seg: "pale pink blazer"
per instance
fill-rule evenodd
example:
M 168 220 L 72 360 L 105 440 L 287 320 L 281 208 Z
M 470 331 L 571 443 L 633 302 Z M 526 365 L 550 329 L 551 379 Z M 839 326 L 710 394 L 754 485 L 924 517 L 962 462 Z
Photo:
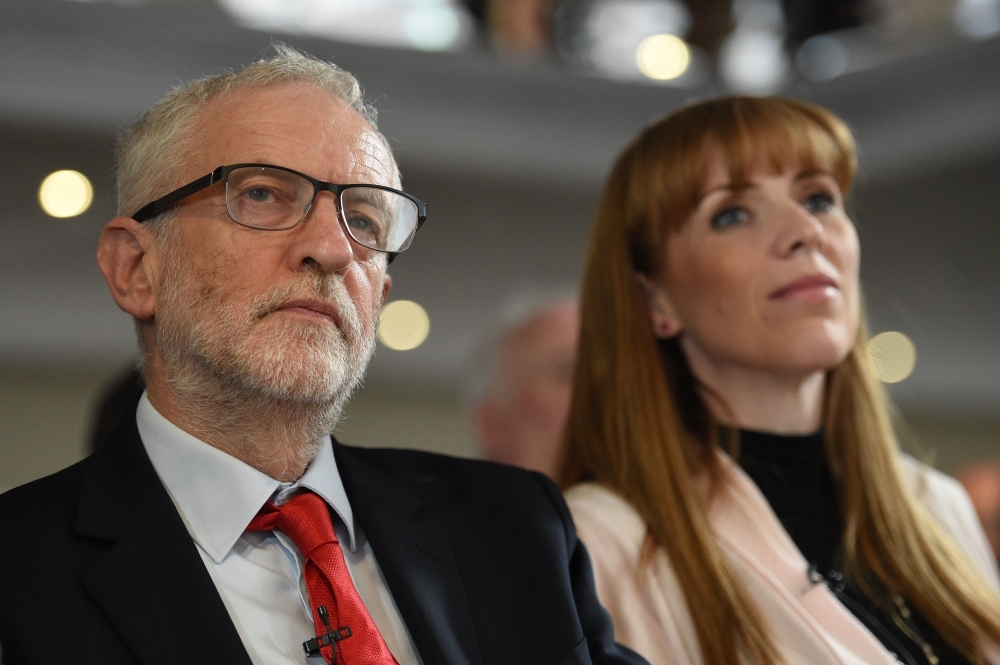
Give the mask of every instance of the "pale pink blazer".
M 709 522 L 731 564 L 760 609 L 778 649 L 788 664 L 893 665 L 898 661 L 854 617 L 823 584 L 812 584 L 807 576 L 808 565 L 754 483 L 729 457 L 722 455 L 722 483 L 708 513 Z M 657 552 L 644 579 L 638 578 L 638 560 L 646 532 L 645 524 L 632 507 L 615 493 L 593 482 L 571 487 L 566 496 L 580 536 L 591 555 L 600 600 L 614 620 L 616 640 L 647 658 L 652 665 L 702 665 L 691 617 L 669 562 L 662 549 Z M 968 555 L 987 583 L 1000 590 L 997 566 L 967 495 L 956 481 L 905 456 L 900 464 L 914 491 Z M 990 651 L 990 663 L 1000 665 L 1000 652 Z

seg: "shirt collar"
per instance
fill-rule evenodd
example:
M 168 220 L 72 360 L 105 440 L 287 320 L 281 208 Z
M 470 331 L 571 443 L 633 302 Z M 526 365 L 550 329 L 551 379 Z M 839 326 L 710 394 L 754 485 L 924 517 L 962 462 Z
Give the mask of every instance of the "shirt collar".
M 352 511 L 338 469 L 329 436 L 325 437 L 319 451 L 301 478 L 294 483 L 281 483 L 239 460 L 207 444 L 177 427 L 157 411 L 144 392 L 136 412 L 136 420 L 142 442 L 155 469 L 193 538 L 217 564 L 222 562 L 258 511 L 273 496 L 278 503 L 284 503 L 298 488 L 307 488 L 322 497 L 341 519 L 348 530 L 350 549 L 354 552 L 356 545 Z

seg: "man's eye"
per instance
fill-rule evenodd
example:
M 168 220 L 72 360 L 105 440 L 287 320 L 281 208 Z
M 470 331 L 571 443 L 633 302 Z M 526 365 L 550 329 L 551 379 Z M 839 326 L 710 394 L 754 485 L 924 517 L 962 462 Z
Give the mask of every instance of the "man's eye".
M 378 229 L 377 226 L 370 218 L 357 214 L 347 217 L 347 223 L 350 228 L 355 234 L 369 238 L 376 238 Z
M 809 211 L 814 213 L 819 212 L 831 212 L 836 206 L 835 201 L 831 195 L 824 192 L 814 194 L 807 198 L 803 205 Z
M 269 189 L 262 187 L 249 188 L 243 194 L 252 201 L 258 203 L 262 203 L 270 201 L 273 198 L 272 193 Z
M 723 229 L 738 225 L 745 223 L 749 220 L 749 215 L 745 209 L 738 207 L 731 207 L 723 210 L 715 215 L 711 220 L 711 226 L 715 229 Z

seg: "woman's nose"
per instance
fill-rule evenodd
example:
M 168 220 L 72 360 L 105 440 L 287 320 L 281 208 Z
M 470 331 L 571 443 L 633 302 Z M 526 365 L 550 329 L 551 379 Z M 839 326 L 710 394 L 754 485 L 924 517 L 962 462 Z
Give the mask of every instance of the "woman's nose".
M 819 218 L 796 201 L 792 201 L 782 205 L 777 213 L 780 221 L 778 235 L 776 241 L 776 250 L 780 255 L 785 256 L 804 250 L 815 249 L 823 245 L 825 234 L 825 227 Z

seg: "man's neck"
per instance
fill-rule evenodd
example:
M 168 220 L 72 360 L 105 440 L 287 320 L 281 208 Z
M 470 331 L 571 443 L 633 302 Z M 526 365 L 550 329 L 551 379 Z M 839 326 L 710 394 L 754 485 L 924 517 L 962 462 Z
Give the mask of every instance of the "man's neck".
M 202 441 L 240 460 L 270 477 L 283 482 L 294 482 L 301 477 L 338 419 L 340 406 L 292 403 L 254 395 L 247 395 L 207 378 L 197 381 L 186 381 L 183 386 L 165 379 L 162 372 L 148 372 L 147 389 L 150 403 L 168 420 L 181 429 Z

